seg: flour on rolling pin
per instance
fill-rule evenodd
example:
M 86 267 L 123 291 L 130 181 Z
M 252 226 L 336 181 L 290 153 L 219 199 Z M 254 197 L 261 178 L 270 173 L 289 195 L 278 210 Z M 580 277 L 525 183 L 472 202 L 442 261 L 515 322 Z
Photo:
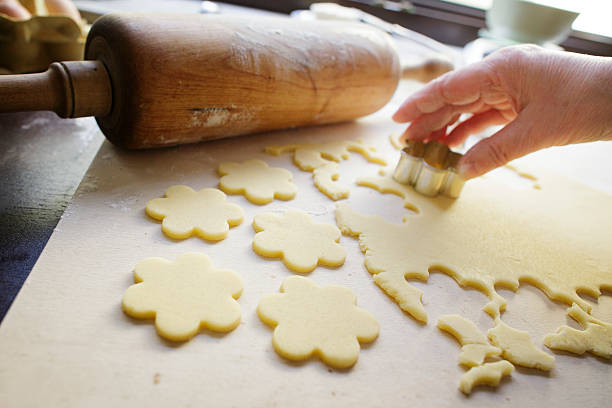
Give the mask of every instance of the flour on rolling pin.
M 101 129 L 110 141 L 123 147 L 138 149 L 189 143 L 277 129 L 347 121 L 373 113 L 389 101 L 399 83 L 399 59 L 389 35 L 358 23 L 303 21 L 285 18 L 263 18 L 255 20 L 241 17 L 203 15 L 173 15 L 118 13 L 103 16 L 94 23 L 87 38 L 84 57 L 89 61 L 53 63 L 47 73 L 0 77 L 0 88 L 8 96 L 0 101 L 0 111 L 52 110 L 62 117 L 95 116 Z
M 351 53 L 355 50 L 359 52 L 365 51 L 383 67 L 386 59 L 385 53 L 386 39 L 375 33 L 360 28 L 353 30 L 346 27 L 340 27 L 336 32 L 340 34 L 337 38 L 333 38 L 313 32 L 309 32 L 262 27 L 250 24 L 243 30 L 246 32 L 237 31 L 234 35 L 239 41 L 232 44 L 234 60 L 240 67 L 256 74 L 270 74 L 270 62 L 275 74 L 280 79 L 293 75 L 297 71 L 306 73 L 311 70 L 319 70 L 325 67 L 332 67 L 336 65 L 357 69 L 354 57 Z M 270 49 L 270 43 L 276 44 L 276 48 Z M 274 60 L 269 57 L 271 53 L 275 56 Z M 350 33 L 350 36 L 343 36 Z
M 251 119 L 253 115 L 250 111 L 238 111 L 236 106 L 233 105 L 229 107 L 208 108 L 200 109 L 193 109 L 191 121 L 188 126 L 193 127 L 217 127 L 226 125 L 229 121 L 247 121 Z M 257 125 L 257 123 L 253 123 L 253 127 Z

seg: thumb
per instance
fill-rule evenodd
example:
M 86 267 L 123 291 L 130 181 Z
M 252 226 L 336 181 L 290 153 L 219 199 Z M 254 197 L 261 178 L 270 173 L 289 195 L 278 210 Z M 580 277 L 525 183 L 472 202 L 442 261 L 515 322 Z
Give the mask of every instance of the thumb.
M 548 146 L 546 142 L 547 138 L 534 127 L 534 123 L 538 123 L 538 119 L 525 109 L 517 118 L 493 135 L 480 141 L 469 150 L 460 161 L 458 171 L 463 178 L 468 179 L 482 175 L 515 159 Z

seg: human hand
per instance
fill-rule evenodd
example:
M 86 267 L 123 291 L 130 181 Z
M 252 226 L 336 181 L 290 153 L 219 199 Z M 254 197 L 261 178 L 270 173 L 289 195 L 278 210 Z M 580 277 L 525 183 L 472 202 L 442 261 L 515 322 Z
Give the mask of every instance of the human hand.
M 393 120 L 400 123 L 411 122 L 401 139 L 406 140 L 439 141 L 451 146 L 460 144 L 471 134 L 480 132 L 493 125 L 506 125 L 491 137 L 480 141 L 469 150 L 460 161 L 458 171 L 466 179 L 481 175 L 514 159 L 546 147 L 601 140 L 612 139 L 612 58 L 588 56 L 566 52 L 545 50 L 536 46 L 526 45 L 501 49 L 481 61 L 438 78 L 408 98 L 393 116 Z M 473 115 L 447 133 L 447 128 L 456 122 L 462 113 L 469 113 Z
M 46 0 L 45 3 L 49 15 L 66 15 L 75 19 L 75 21 L 80 22 L 81 20 L 80 14 L 71 0 Z M 26 8 L 22 6 L 18 0 L 0 0 L 0 13 L 16 19 L 23 20 L 30 18 L 31 14 Z
M 22 6 L 18 0 L 0 0 L 0 13 L 5 15 L 16 19 L 23 20 L 30 18 L 31 16 L 30 12 L 26 8 Z

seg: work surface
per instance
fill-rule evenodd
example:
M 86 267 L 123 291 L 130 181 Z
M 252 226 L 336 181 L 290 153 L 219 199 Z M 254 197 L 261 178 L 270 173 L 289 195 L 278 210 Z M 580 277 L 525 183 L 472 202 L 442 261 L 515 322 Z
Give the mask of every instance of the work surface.
M 607 406 L 612 396 L 612 367 L 610 362 L 588 355 L 581 357 L 555 352 L 556 366 L 549 375 L 519 367 L 498 389 L 480 388 L 467 398 L 456 388 L 463 369 L 457 365 L 458 345 L 434 326 L 440 314 L 458 313 L 474 321 L 484 332 L 494 324 L 481 309 L 489 300 L 478 291 L 461 289 L 449 276 L 436 273 L 425 283 L 413 283 L 424 291 L 424 302 L 430 323 L 422 326 L 406 314 L 372 282 L 356 240 L 345 236 L 339 241 L 348 251 L 346 265 L 336 269 L 319 267 L 308 276 L 320 285 L 341 284 L 356 292 L 359 306 L 373 313 L 382 327 L 378 340 L 362 348 L 358 362 L 352 369 L 339 371 L 327 367 L 315 358 L 296 365 L 277 356 L 271 344 L 272 330 L 260 321 L 254 309 L 262 295 L 277 292 L 283 279 L 293 274 L 280 261 L 258 257 L 251 248 L 254 232 L 250 222 L 260 212 L 281 213 L 290 208 L 305 210 L 318 221 L 334 223 L 335 204 L 312 186 L 312 175 L 293 166 L 290 155 L 275 157 L 264 154 L 265 145 L 330 141 L 362 138 L 380 149 L 392 166 L 399 156 L 388 140 L 389 133 L 402 129 L 388 119 L 391 108 L 356 123 L 285 131 L 149 152 L 126 152 L 104 143 L 35 267 L 0 328 L 0 400 L 11 406 L 300 406 L 474 406 Z M 121 310 L 121 297 L 133 280 L 132 268 L 145 257 L 160 256 L 173 261 L 182 253 L 195 251 L 208 254 L 216 267 L 231 269 L 243 276 L 246 288 L 240 299 L 242 323 L 235 331 L 222 335 L 204 331 L 184 344 L 169 343 L 158 337 L 151 322 L 129 319 Z M 144 215 L 145 202 L 161 195 L 172 184 L 185 184 L 197 189 L 217 186 L 216 168 L 221 161 L 241 161 L 251 158 L 263 159 L 272 166 L 289 168 L 299 189 L 293 201 L 276 201 L 264 206 L 252 205 L 242 195 L 227 198 L 245 209 L 245 221 L 220 242 L 211 244 L 196 237 L 177 242 L 162 235 L 159 223 Z M 515 164 L 523 169 L 542 167 L 586 180 L 591 186 L 612 192 L 612 144 L 601 143 L 541 152 Z M 564 305 L 551 302 L 537 289 L 522 285 L 518 292 L 499 290 L 509 303 L 503 320 L 515 328 L 529 330 L 537 346 L 542 346 L 542 337 L 567 322 Z M 359 211 L 380 215 L 397 224 L 406 213 L 400 198 L 354 185 L 358 176 L 375 176 L 381 167 L 353 154 L 341 167 L 340 182 L 351 186 L 349 203 Z M 612 298 L 607 293 L 594 305 L 593 315 L 612 322 Z M 503 178 L 517 189 L 531 189 L 534 182 L 503 168 Z
M 104 139 L 100 133 L 94 120 L 89 118 L 68 120 L 61 119 L 51 112 L 29 112 L 23 113 L 0 114 L 0 177 L 2 184 L 0 199 L 0 323 L 21 286 L 37 260 L 87 169 Z

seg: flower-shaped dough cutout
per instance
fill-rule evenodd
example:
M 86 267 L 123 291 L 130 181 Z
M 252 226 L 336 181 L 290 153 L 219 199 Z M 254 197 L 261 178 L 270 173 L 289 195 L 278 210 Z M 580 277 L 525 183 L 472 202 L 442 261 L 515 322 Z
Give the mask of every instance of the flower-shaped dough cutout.
M 278 354 L 290 360 L 301 361 L 317 354 L 326 364 L 336 368 L 348 368 L 355 364 L 359 356 L 360 342 L 372 342 L 377 338 L 379 331 L 379 324 L 372 314 L 363 309 L 357 307 L 357 300 L 355 294 L 347 288 L 335 285 L 323 287 L 317 286 L 312 280 L 299 276 L 292 276 L 283 281 L 279 294 L 265 295 L 258 304 L 257 312 L 261 320 L 269 326 L 274 327 L 273 346 Z
M 244 214 L 241 208 L 235 204 L 226 202 L 226 196 L 222 191 L 212 188 L 206 188 L 196 192 L 188 186 L 176 185 L 168 188 L 164 198 L 158 198 L 150 200 L 145 207 L 146 213 L 151 217 L 157 220 L 162 220 L 162 231 L 168 236 L 175 239 L 184 239 L 196 234 L 202 238 L 213 241 L 223 240 L 227 235 L 230 227 L 238 225 L 242 222 Z
M 229 194 L 244 194 L 247 199 L 252 203 L 262 205 L 271 202 L 275 198 L 283 200 L 290 200 L 295 197 L 297 190 L 296 185 L 292 183 L 292 175 L 290 171 L 282 168 L 277 168 L 269 167 L 263 160 L 252 159 L 242 163 L 228 162 L 221 163 L 217 171 L 221 177 L 219 183 L 219 188 Z
M 312 221 L 309 215 L 303 212 L 291 210 L 280 216 L 269 213 L 262 213 L 254 217 L 253 226 L 256 232 L 253 242 L 253 250 L 260 255 L 267 257 L 280 257 L 288 268 L 299 273 L 308 273 L 315 269 L 318 264 L 333 267 L 342 265 L 346 257 L 346 251 L 338 242 L 341 235 L 340 230 L 334 225 Z
M 193 337 L 202 327 L 219 332 L 229 332 L 239 325 L 241 317 L 240 306 L 237 301 L 243 291 L 243 282 L 241 276 L 230 270 L 217 270 L 212 267 L 210 259 L 207 255 L 196 253 L 187 253 L 179 256 L 174 263 L 163 258 L 147 258 L 137 264 L 134 271 L 135 284 L 129 287 L 124 294 L 122 305 L 126 314 L 135 318 L 146 319 L 154 318 L 157 331 L 160 336 L 173 341 L 186 341 Z

